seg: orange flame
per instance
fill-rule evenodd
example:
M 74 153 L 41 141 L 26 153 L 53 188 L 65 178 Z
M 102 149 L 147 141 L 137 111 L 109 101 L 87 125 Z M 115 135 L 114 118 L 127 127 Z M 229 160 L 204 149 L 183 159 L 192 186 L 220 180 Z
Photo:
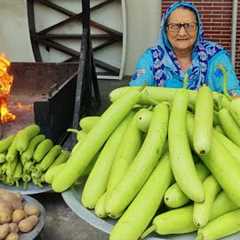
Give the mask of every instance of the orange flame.
M 0 123 L 7 123 L 7 122 L 15 120 L 16 116 L 8 111 L 8 98 L 10 94 L 11 87 L 13 82 L 13 77 L 10 75 L 9 75 L 7 70 L 10 65 L 10 63 L 2 53 L 0 56 Z

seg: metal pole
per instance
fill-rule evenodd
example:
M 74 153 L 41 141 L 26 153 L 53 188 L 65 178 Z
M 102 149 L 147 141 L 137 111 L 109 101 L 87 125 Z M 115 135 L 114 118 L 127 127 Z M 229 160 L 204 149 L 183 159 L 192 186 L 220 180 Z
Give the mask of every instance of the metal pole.
M 78 127 L 79 119 L 83 114 L 87 115 L 91 115 L 94 105 L 99 106 L 100 102 L 100 96 L 93 59 L 90 35 L 90 0 L 82 0 L 82 23 L 83 29 L 81 45 L 80 60 L 78 71 L 78 74 L 76 88 L 76 93 L 74 110 L 73 127 Z M 95 94 L 95 99 L 92 98 L 92 87 Z M 96 102 L 94 104 L 94 99 Z
M 75 100 L 74 110 L 73 121 L 73 126 L 74 128 L 78 128 L 79 119 L 82 111 L 82 103 L 83 85 L 85 80 L 86 82 L 86 69 L 87 59 L 88 43 L 88 39 L 89 29 L 88 31 L 89 25 L 89 7 L 90 3 L 89 0 L 81 0 L 82 6 L 82 22 L 83 30 L 81 43 L 81 47 L 78 72 L 75 95 L 76 93 Z

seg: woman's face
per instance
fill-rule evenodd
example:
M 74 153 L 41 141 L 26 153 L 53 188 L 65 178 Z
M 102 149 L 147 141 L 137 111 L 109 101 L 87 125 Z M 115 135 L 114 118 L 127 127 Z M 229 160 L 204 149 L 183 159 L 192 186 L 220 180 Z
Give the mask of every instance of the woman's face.
M 172 12 L 168 19 L 167 28 L 167 33 L 168 39 L 172 46 L 175 51 L 191 50 L 192 49 L 196 39 L 197 35 L 197 22 L 195 14 L 192 11 L 185 8 L 177 8 L 176 10 Z

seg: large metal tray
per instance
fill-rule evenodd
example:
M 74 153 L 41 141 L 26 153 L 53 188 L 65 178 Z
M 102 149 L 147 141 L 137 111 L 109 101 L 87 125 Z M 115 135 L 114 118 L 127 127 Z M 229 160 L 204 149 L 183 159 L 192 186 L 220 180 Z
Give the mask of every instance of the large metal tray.
M 79 186 L 75 186 L 68 190 L 62 193 L 63 198 L 66 203 L 72 210 L 76 214 L 82 219 L 91 225 L 100 230 L 104 232 L 109 234 L 110 233 L 112 228 L 116 221 L 109 219 L 104 220 L 96 216 L 93 211 L 87 209 L 83 207 L 80 201 L 82 192 L 82 185 L 77 185 Z M 195 240 L 196 236 L 196 234 L 191 234 L 162 236 L 158 236 L 154 234 L 148 236 L 145 240 Z M 224 238 L 224 240 L 235 240 L 240 239 L 240 234 L 234 234 L 234 235 Z
M 32 183 L 30 182 L 27 189 L 22 189 L 24 188 L 20 186 L 20 187 L 13 186 L 2 183 L 0 183 L 0 188 L 1 188 L 14 192 L 18 192 L 22 194 L 23 195 L 32 195 L 47 192 L 52 191 L 51 186 L 47 184 L 42 187 L 43 188 L 38 187 Z
M 27 233 L 21 233 L 20 236 L 20 240 L 32 240 L 36 238 L 40 233 L 44 226 L 46 218 L 46 213 L 45 209 L 40 202 L 33 198 L 29 196 L 24 195 L 23 197 L 23 201 L 25 201 L 29 203 L 31 203 L 38 207 L 40 210 L 39 222 L 38 223 L 33 230 Z

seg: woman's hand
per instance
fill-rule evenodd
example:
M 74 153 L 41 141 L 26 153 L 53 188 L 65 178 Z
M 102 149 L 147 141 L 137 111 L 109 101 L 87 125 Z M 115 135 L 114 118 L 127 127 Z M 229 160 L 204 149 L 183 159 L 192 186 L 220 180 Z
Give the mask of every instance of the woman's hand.
M 240 98 L 240 96 L 236 95 L 234 96 L 230 96 L 233 98 L 231 99 L 236 99 Z

